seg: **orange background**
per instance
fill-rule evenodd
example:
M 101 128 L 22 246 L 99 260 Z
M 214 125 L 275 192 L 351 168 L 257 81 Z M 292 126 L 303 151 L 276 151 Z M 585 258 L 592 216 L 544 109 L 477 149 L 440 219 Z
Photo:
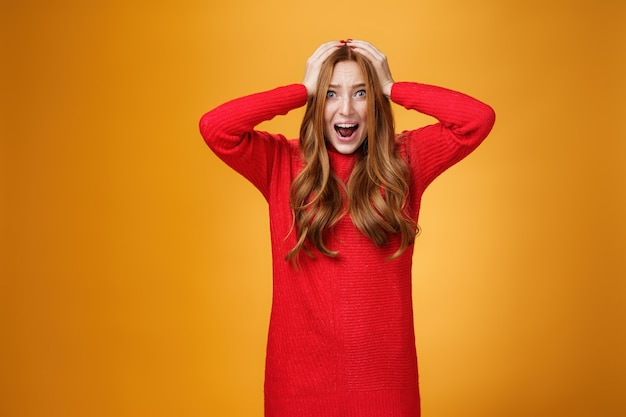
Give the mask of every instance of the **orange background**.
M 202 113 L 231 98 L 301 80 L 306 59 L 322 41 L 351 37 L 369 40 L 387 54 L 395 78 L 436 84 L 464 91 L 493 105 L 499 118 L 485 145 L 437 180 L 425 195 L 414 265 L 416 330 L 421 373 L 424 416 L 511 417 L 626 416 L 626 243 L 625 2 L 519 0 L 371 1 L 177 1 L 115 0 L 97 4 L 74 0 L 51 2 L 25 0 L 1 5 L 2 49 L 0 227 L 0 416 L 262 416 L 263 361 L 271 292 L 269 236 L 265 202 L 256 190 L 224 165 L 205 147 L 196 126 Z M 297 110 L 262 127 L 295 137 L 303 111 Z M 430 120 L 395 107 L 399 129 L 414 128 Z

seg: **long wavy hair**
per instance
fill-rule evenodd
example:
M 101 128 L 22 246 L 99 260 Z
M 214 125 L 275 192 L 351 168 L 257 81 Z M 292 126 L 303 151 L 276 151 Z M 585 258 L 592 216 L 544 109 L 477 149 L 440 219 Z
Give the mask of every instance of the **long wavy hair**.
M 323 237 L 344 215 L 349 214 L 354 225 L 378 246 L 383 246 L 389 241 L 389 235 L 400 235 L 400 246 L 391 258 L 397 257 L 414 242 L 417 227 L 406 212 L 409 189 L 409 171 L 406 163 L 396 150 L 394 120 L 389 99 L 384 96 L 375 70 L 370 61 L 347 46 L 342 46 L 324 62 L 320 72 L 316 94 L 309 98 L 300 131 L 300 144 L 304 165 L 303 169 L 290 186 L 290 201 L 294 223 L 292 228 L 297 234 L 297 243 L 286 255 L 286 260 L 294 260 L 302 249 L 312 257 L 311 247 L 326 255 L 334 258 L 339 253 L 328 248 Z M 343 61 L 356 61 L 366 79 L 367 127 L 368 136 L 360 148 L 355 151 L 358 155 L 347 185 L 342 182 L 331 169 L 324 132 L 324 112 L 328 88 L 335 65 Z

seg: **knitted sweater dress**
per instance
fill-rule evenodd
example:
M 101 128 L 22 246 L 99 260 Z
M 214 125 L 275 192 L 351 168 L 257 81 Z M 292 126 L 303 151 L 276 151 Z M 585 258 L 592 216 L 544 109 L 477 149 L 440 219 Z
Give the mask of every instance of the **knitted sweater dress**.
M 289 200 L 290 184 L 302 168 L 298 140 L 287 140 L 284 136 L 255 130 L 254 126 L 307 104 L 307 91 L 303 85 L 294 84 L 230 101 L 205 114 L 200 121 L 201 134 L 214 153 L 258 188 L 268 202 L 273 263 L 273 295 L 266 356 L 265 391 L 265 417 L 419 417 L 420 406 L 411 291 L 412 245 L 397 259 L 387 260 L 398 249 L 399 239 L 393 235 L 385 246 L 379 247 L 357 230 L 347 214 L 324 236 L 328 248 L 340 252 L 337 257 L 331 258 L 316 252 L 314 257 L 300 256 L 298 269 L 283 258 L 296 243 Z M 408 82 L 396 82 L 392 87 L 390 100 L 407 108 L 435 117 L 439 122 L 398 136 L 397 146 L 410 168 L 410 191 L 408 212 L 417 224 L 422 193 L 434 178 L 474 150 L 489 133 L 495 120 L 495 114 L 489 106 L 461 93 L 438 87 Z M 331 167 L 344 182 L 348 181 L 356 155 L 343 155 L 329 148 Z

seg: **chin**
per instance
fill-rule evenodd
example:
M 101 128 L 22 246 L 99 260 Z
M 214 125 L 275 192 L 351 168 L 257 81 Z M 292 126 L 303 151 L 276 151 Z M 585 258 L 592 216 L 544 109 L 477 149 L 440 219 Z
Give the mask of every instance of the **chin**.
M 363 146 L 364 140 L 348 143 L 344 143 L 340 142 L 330 143 L 333 148 L 339 153 L 346 155 L 352 154 L 359 150 Z

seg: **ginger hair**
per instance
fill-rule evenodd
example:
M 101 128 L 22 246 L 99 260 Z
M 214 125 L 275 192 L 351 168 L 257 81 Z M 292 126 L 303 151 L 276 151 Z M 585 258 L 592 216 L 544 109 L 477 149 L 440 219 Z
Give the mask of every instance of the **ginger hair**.
M 406 163 L 398 153 L 396 148 L 394 119 L 389 99 L 384 96 L 375 70 L 370 61 L 347 46 L 343 46 L 331 55 L 321 67 L 316 94 L 309 98 L 300 131 L 300 145 L 304 166 L 290 187 L 290 201 L 293 217 L 293 229 L 297 234 L 297 243 L 286 255 L 286 260 L 294 260 L 302 249 L 311 257 L 313 247 L 326 256 L 335 257 L 339 253 L 328 248 L 324 241 L 324 233 L 330 230 L 344 215 L 349 214 L 356 228 L 381 248 L 387 243 L 390 235 L 400 235 L 400 246 L 391 258 L 397 257 L 414 242 L 417 226 L 406 211 L 409 189 L 409 171 Z M 331 170 L 324 134 L 324 112 L 327 92 L 335 64 L 344 61 L 355 61 L 359 66 L 366 80 L 367 124 L 368 137 L 357 151 L 357 159 L 347 184 L 343 183 Z

